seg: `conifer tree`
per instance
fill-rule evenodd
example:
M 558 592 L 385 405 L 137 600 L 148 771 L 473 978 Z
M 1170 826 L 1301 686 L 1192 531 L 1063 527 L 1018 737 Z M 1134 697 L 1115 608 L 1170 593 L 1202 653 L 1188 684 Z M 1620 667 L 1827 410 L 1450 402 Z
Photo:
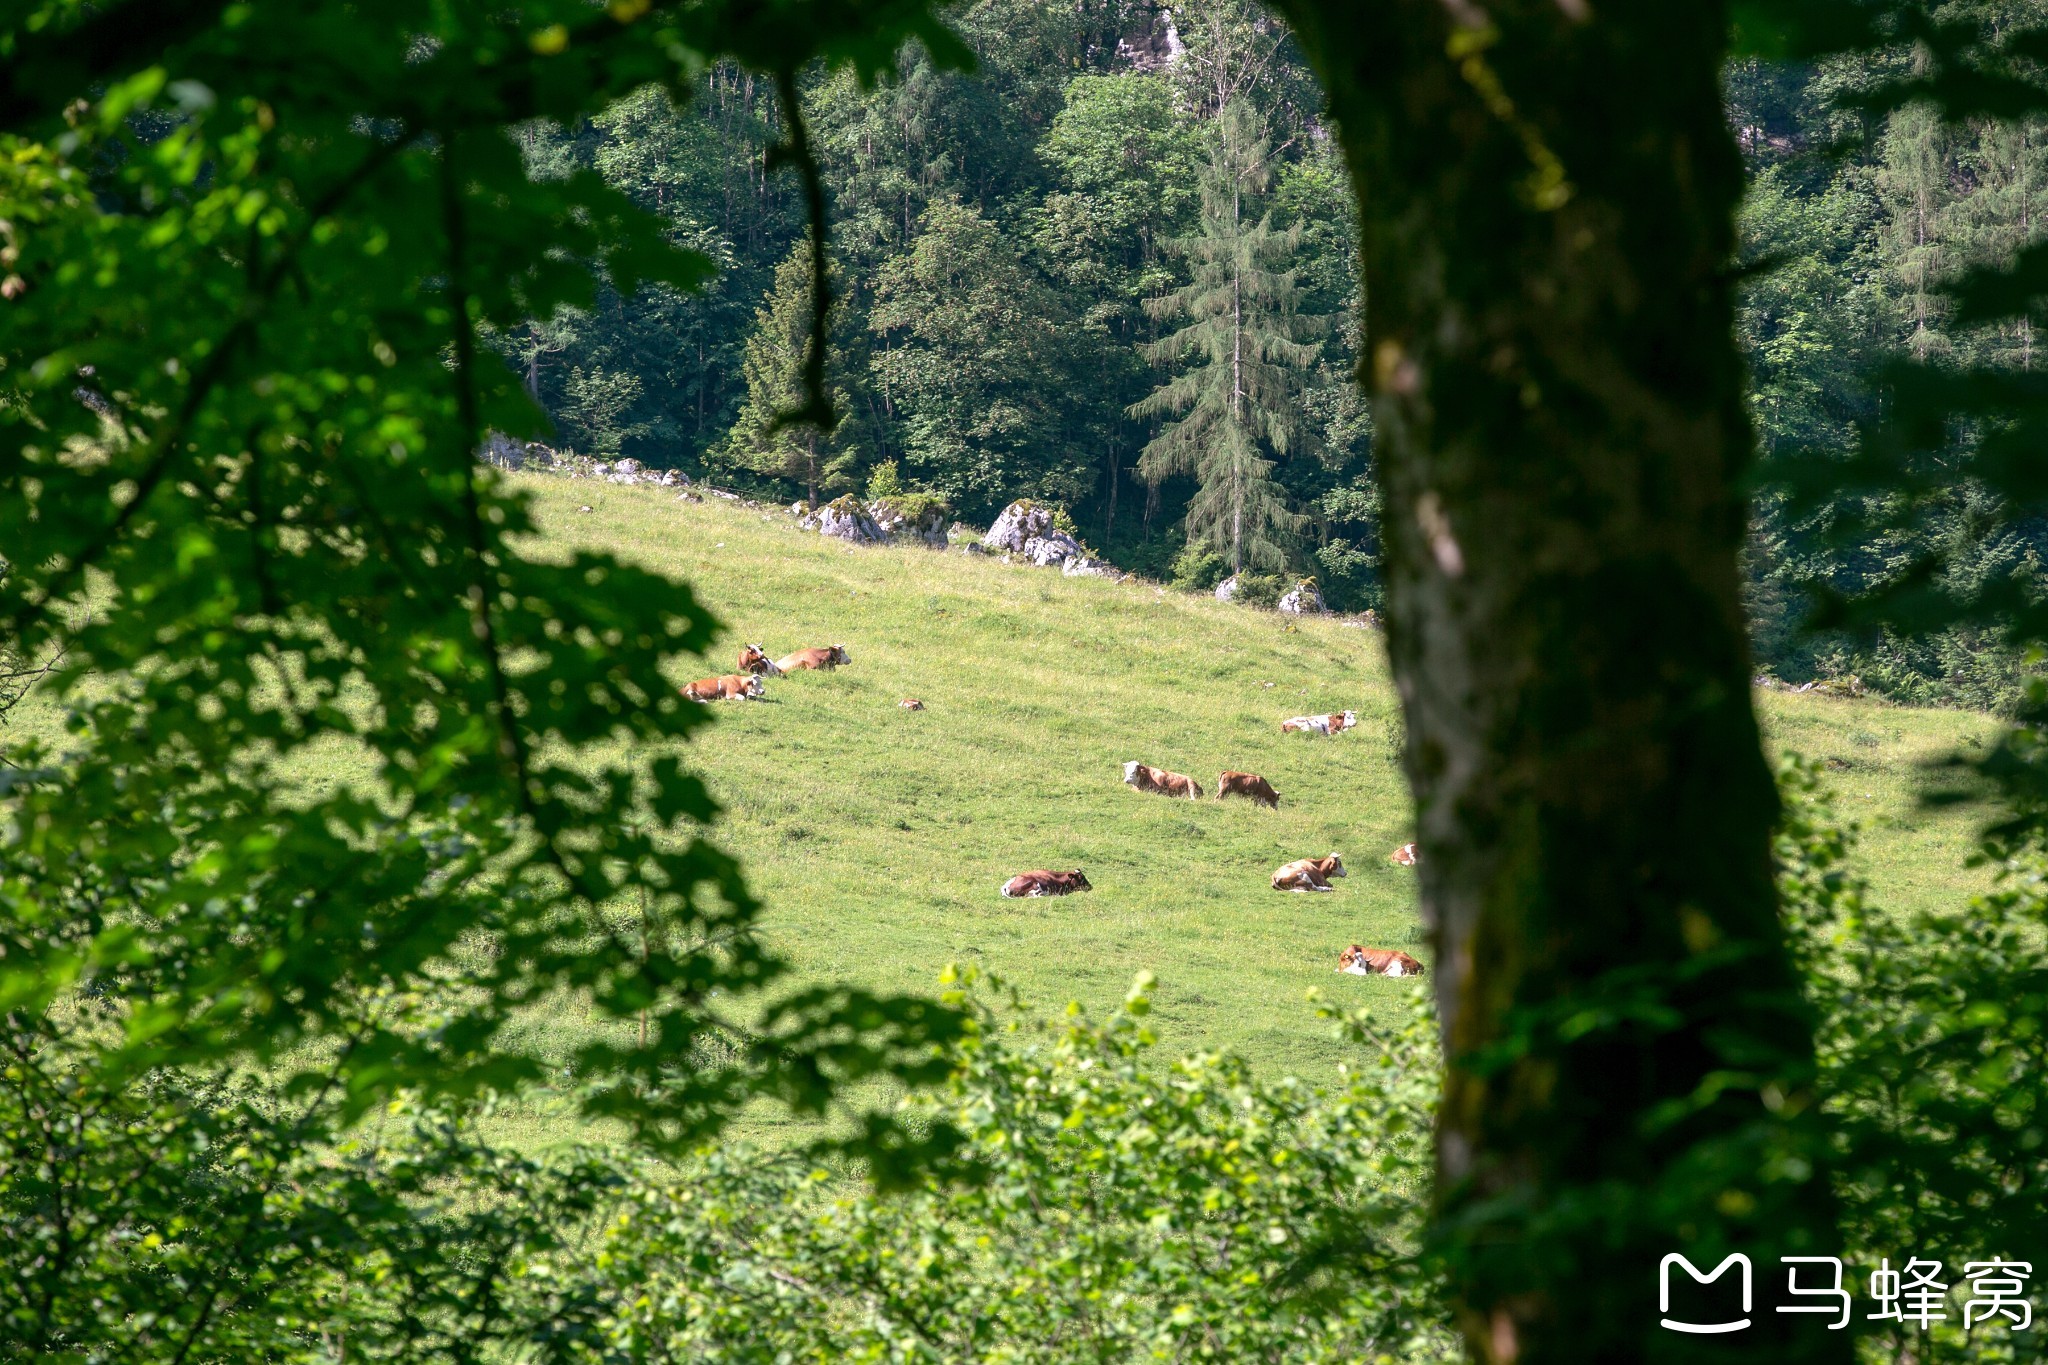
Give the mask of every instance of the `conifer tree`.
M 808 423 L 781 424 L 778 417 L 803 406 L 803 376 L 810 345 L 810 246 L 801 239 L 777 267 L 773 285 L 757 314 L 746 344 L 742 369 L 746 397 L 721 449 L 714 453 L 713 461 L 802 486 L 810 505 L 817 506 L 821 492 L 829 495 L 852 487 L 856 453 L 840 446 L 833 436 Z M 834 409 L 844 412 L 850 404 L 845 392 L 834 389 Z
M 1276 230 L 1269 212 L 1252 217 L 1271 178 L 1271 147 L 1251 107 L 1238 100 L 1226 107 L 1218 123 L 1219 140 L 1204 180 L 1201 231 L 1166 245 L 1190 264 L 1190 283 L 1146 305 L 1156 319 L 1184 319 L 1182 328 L 1140 349 L 1147 360 L 1169 365 L 1192 359 L 1191 366 L 1128 410 L 1134 418 L 1173 417 L 1143 450 L 1137 467 L 1140 477 L 1153 488 L 1172 476 L 1191 474 L 1199 485 L 1185 512 L 1189 543 L 1209 543 L 1228 556 L 1232 570 L 1285 567 L 1293 533 L 1301 522 L 1273 474 L 1277 461 L 1296 451 L 1306 429 L 1297 399 L 1304 375 L 1319 356 L 1320 345 L 1299 338 L 1315 321 L 1298 313 L 1301 290 L 1289 263 L 1299 243 L 1299 229 Z

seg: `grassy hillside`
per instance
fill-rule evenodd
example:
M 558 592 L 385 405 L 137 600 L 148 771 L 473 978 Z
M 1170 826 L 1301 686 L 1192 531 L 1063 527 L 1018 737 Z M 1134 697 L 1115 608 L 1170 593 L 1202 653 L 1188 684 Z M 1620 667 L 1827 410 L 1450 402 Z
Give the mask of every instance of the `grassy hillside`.
M 1406 949 L 1425 959 L 1411 871 L 1390 866 L 1385 855 L 1411 836 L 1396 754 L 1394 702 L 1378 633 L 1329 621 L 1299 622 L 1134 583 L 1119 585 L 960 554 L 848 547 L 798 530 L 789 517 L 725 505 L 680 503 L 671 491 L 535 480 L 539 520 L 549 541 L 602 546 L 688 580 L 731 629 L 705 673 L 730 671 L 740 642 L 761 641 L 776 655 L 807 645 L 844 644 L 854 662 L 838 672 L 769 680 L 769 703 L 727 704 L 693 756 L 729 812 L 721 834 L 768 903 L 767 931 L 804 973 L 923 990 L 946 962 L 980 962 L 1044 1002 L 1110 1003 L 1141 968 L 1159 975 L 1162 1032 L 1174 1050 L 1228 1043 L 1264 1066 L 1318 1071 L 1336 1055 L 1302 999 L 1312 985 L 1342 1000 L 1399 1000 L 1403 983 L 1336 976 L 1334 958 L 1347 942 Z M 1808 696 L 1763 695 L 1770 744 L 1834 761 L 1844 812 L 1867 825 L 1866 862 L 1887 902 L 1905 908 L 1950 901 L 1981 880 L 1961 866 L 1981 811 L 1920 808 L 1925 761 L 1991 733 L 1985 718 Z M 1213 781 L 1223 767 L 1263 773 L 1283 795 L 1281 810 L 1141 795 L 1121 784 L 1121 764 L 1134 758 Z M 1332 895 L 1276 894 L 1267 881 L 1278 862 L 1335 850 L 1353 871 Z M 1084 868 L 1096 891 L 1064 899 L 1009 901 L 996 894 L 1004 877 L 1033 867 Z M 1332 738 L 1280 734 L 1281 717 L 1347 707 L 1360 713 L 1358 729 Z M 922 713 L 896 707 L 908 695 L 927 703 Z
M 807 645 L 844 644 L 851 667 L 769 681 L 767 703 L 725 704 L 690 756 L 728 811 L 716 837 L 742 860 L 768 909 L 764 931 L 804 976 L 926 992 L 946 963 L 980 963 L 1049 1008 L 1076 998 L 1097 1009 L 1118 1000 L 1141 969 L 1159 976 L 1157 1023 L 1168 1053 L 1227 1044 L 1263 1068 L 1322 1075 L 1339 1054 L 1303 997 L 1314 986 L 1336 1001 L 1404 1008 L 1408 983 L 1336 975 L 1335 956 L 1350 941 L 1428 956 L 1417 920 L 1413 873 L 1386 860 L 1410 835 L 1406 795 L 1396 770 L 1396 713 L 1379 634 L 1326 619 L 1300 622 L 1134 583 L 1121 585 L 956 553 L 848 546 L 800 531 L 785 514 L 677 501 L 672 491 L 535 478 L 541 554 L 588 544 L 686 579 L 730 628 L 711 661 L 680 665 L 675 681 L 732 669 L 741 642 L 761 641 L 777 656 Z M 1962 865 L 1983 811 L 1922 807 L 1927 761 L 1989 737 L 1994 723 L 1968 714 L 1768 692 L 1760 698 L 1771 745 L 1831 761 L 1843 813 L 1866 826 L 1863 861 L 1885 904 L 1901 910 L 1954 902 L 1984 879 Z M 1283 796 L 1281 809 L 1138 794 L 1120 782 L 1130 758 L 1190 773 L 1210 787 L 1224 767 L 1263 773 Z M 1338 851 L 1352 871 L 1329 895 L 1277 894 L 1267 882 L 1279 862 Z M 1037 867 L 1085 869 L 1096 890 L 1057 900 L 1003 900 L 996 889 L 1011 874 Z M 495 1120 L 515 1142 L 553 1143 L 579 1134 L 565 1101 L 543 1099 Z M 603 1023 L 571 1013 L 538 1011 L 524 1024 L 566 1054 Z M 1287 715 L 1351 708 L 1361 725 L 1334 738 L 1279 733 Z M 14 731 L 56 732 L 56 710 L 38 701 L 14 716 Z M 310 777 L 348 781 L 361 757 L 337 748 Z M 748 1129 L 766 1139 L 780 1120 L 766 1113 Z M 927 703 L 920 713 L 897 708 L 906 695 Z

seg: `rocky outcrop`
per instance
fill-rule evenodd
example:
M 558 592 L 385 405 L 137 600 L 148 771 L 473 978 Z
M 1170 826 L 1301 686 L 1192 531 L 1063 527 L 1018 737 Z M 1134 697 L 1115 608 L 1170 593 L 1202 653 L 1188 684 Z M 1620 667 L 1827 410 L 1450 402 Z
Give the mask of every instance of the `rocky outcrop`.
M 688 487 L 691 483 L 690 477 L 674 470 L 653 470 L 635 459 L 625 458 L 614 462 L 595 462 L 590 467 L 590 476 L 616 484 L 676 487 Z
M 1053 513 L 1051 509 L 1020 500 L 1006 507 L 983 537 L 983 545 L 993 553 L 1025 553 L 1028 542 L 1053 528 Z
M 849 494 L 823 506 L 801 518 L 799 527 L 856 544 L 873 544 L 887 541 L 887 535 L 865 508 Z
M 1304 579 L 1282 596 L 1277 603 L 1277 610 L 1288 615 L 1326 614 L 1327 608 L 1314 580 Z
M 1020 500 L 1006 508 L 983 537 L 982 544 L 990 552 L 1018 556 L 1039 567 L 1063 567 L 1077 559 L 1086 564 L 1100 563 L 1091 559 L 1073 536 L 1055 526 L 1053 509 Z
M 866 510 L 871 518 L 887 536 L 916 541 L 931 547 L 943 549 L 948 545 L 948 511 L 943 505 L 920 506 L 900 503 L 885 498 L 869 503 Z
M 524 441 L 501 432 L 491 431 L 477 451 L 480 461 L 511 471 L 520 470 L 535 462 L 552 463 L 555 453 L 551 448 Z
M 1239 585 L 1238 575 L 1233 574 L 1217 584 L 1214 593 L 1215 599 L 1222 602 L 1233 602 L 1238 595 Z
M 1107 561 L 1092 558 L 1083 553 L 1066 559 L 1060 568 L 1064 576 L 1093 576 L 1120 582 L 1131 576 Z

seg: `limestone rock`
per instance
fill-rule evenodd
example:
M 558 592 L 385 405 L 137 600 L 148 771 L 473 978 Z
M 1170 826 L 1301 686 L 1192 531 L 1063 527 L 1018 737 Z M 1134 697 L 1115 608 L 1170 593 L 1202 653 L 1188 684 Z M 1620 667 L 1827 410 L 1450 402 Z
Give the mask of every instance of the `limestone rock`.
M 802 528 L 854 544 L 870 544 L 884 542 L 888 536 L 863 507 L 849 494 L 821 507 L 801 520 L 799 524 Z
M 1082 553 L 1066 559 L 1061 568 L 1063 576 L 1091 576 L 1104 578 L 1114 581 L 1121 581 L 1129 576 L 1108 561 L 1091 558 Z
M 1277 610 L 1288 615 L 1325 614 L 1327 609 L 1317 586 L 1312 580 L 1304 579 L 1280 598 L 1277 604 Z
M 1233 602 L 1238 594 L 1239 586 L 1238 576 L 1234 574 L 1225 579 L 1217 585 L 1214 591 L 1215 599 L 1222 602 Z
M 1053 529 L 1053 514 L 1051 509 L 1020 500 L 1006 507 L 983 537 L 983 545 L 992 552 L 1024 553 L 1028 542 Z
M 928 546 L 943 549 L 948 544 L 947 515 L 944 506 L 931 507 L 913 514 L 885 497 L 867 505 L 867 514 L 887 536 L 916 540 Z
M 1079 543 L 1065 532 L 1054 529 L 1026 540 L 1022 552 L 1030 562 L 1041 567 L 1056 567 L 1085 556 Z

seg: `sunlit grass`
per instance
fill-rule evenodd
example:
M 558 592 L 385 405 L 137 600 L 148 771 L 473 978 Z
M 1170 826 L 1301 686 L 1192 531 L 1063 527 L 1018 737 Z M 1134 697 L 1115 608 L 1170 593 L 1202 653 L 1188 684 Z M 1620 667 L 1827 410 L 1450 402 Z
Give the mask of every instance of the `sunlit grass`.
M 703 673 L 730 671 L 740 643 L 760 641 L 775 655 L 809 645 L 844 644 L 851 667 L 769 681 L 767 703 L 728 703 L 690 755 L 728 811 L 718 832 L 768 906 L 764 933 L 804 976 L 923 992 L 948 962 L 978 963 L 1051 1007 L 1075 997 L 1096 1011 L 1118 1000 L 1141 968 L 1159 976 L 1158 1022 L 1167 1051 L 1229 1045 L 1263 1068 L 1325 1076 L 1341 1053 L 1303 998 L 1312 986 L 1341 1001 L 1401 1008 L 1403 983 L 1335 975 L 1336 953 L 1351 941 L 1428 955 L 1417 918 L 1413 873 L 1385 861 L 1412 834 L 1398 771 L 1395 706 L 1379 634 L 1326 619 L 1299 622 L 1132 582 L 1119 585 L 952 552 L 846 546 L 799 531 L 787 516 L 726 505 L 679 502 L 672 491 L 534 479 L 547 542 L 607 549 L 687 580 L 730 629 Z M 1904 909 L 1956 901 L 1983 878 L 1962 866 L 1982 811 L 1923 808 L 1919 798 L 1940 782 L 1923 764 L 1993 730 L 1984 717 L 1811 696 L 1762 695 L 1769 744 L 1836 760 L 1844 813 L 1866 823 L 1865 862 L 1885 902 Z M 1121 764 L 1132 757 L 1213 781 L 1224 767 L 1263 773 L 1283 795 L 1280 811 L 1138 794 L 1121 784 Z M 1352 874 L 1330 895 L 1285 895 L 1267 885 L 1279 862 L 1341 851 Z M 1094 892 L 1053 900 L 1002 900 L 996 888 L 1010 874 L 1035 867 L 1085 869 Z M 1348 708 L 1360 713 L 1359 728 L 1332 738 L 1280 734 L 1284 716 Z M 927 703 L 922 713 L 897 708 L 910 695 Z

